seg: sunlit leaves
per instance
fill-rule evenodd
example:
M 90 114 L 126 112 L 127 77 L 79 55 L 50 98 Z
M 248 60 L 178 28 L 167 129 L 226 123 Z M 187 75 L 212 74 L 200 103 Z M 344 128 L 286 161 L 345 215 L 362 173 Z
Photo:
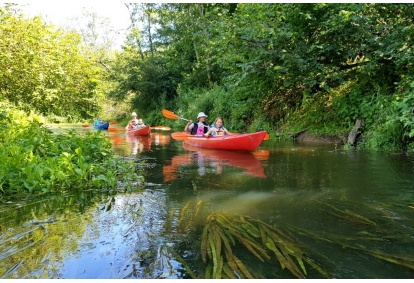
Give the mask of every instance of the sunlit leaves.
M 22 15 L 14 16 L 9 12 L 1 10 L 0 19 L 2 23 L 0 30 L 0 69 L 5 71 L 0 72 L 0 96 L 17 106 L 43 114 L 52 114 L 66 116 L 70 120 L 93 117 L 98 109 L 96 101 L 97 95 L 97 85 L 101 77 L 100 72 L 95 63 L 82 55 L 80 47 L 81 39 L 78 34 L 65 32 L 51 25 L 44 24 L 40 18 L 26 19 Z

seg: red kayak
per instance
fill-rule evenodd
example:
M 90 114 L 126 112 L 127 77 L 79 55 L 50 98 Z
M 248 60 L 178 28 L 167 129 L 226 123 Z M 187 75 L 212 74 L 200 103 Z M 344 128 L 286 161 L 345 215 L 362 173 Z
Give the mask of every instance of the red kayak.
M 215 149 L 225 150 L 244 151 L 252 151 L 259 147 L 265 137 L 267 133 L 266 131 L 261 131 L 259 132 L 243 134 L 235 134 L 220 136 L 211 136 L 207 137 L 201 136 L 195 136 L 187 133 L 179 132 L 173 133 L 171 136 L 175 139 L 179 140 L 183 140 L 185 144 L 202 148 Z
M 126 134 L 134 136 L 146 136 L 150 135 L 151 129 L 149 125 L 142 128 L 130 130 L 127 130 Z

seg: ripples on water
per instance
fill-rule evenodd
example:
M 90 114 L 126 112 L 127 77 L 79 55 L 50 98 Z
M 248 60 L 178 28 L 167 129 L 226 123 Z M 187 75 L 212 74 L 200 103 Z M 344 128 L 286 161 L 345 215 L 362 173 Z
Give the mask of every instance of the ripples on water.
M 138 173 L 146 177 L 146 185 L 129 188 L 128 192 L 83 192 L 37 197 L 14 198 L 0 205 L 0 277 L 9 278 L 189 278 L 193 275 L 203 278 L 205 266 L 201 259 L 200 249 L 203 227 L 211 215 L 225 215 L 231 217 L 260 220 L 292 236 L 309 258 L 326 271 L 329 278 L 414 278 L 413 236 L 414 188 L 413 157 L 401 154 L 362 152 L 335 150 L 335 145 L 300 144 L 266 141 L 254 153 L 244 153 L 208 150 L 186 147 L 169 137 L 170 132 L 154 131 L 150 137 L 126 137 L 119 126 L 120 131 L 107 131 L 117 154 L 138 160 Z M 282 269 L 278 261 L 261 262 L 250 252 L 237 244 L 233 249 L 255 276 L 265 278 L 296 278 L 288 269 Z M 307 265 L 308 278 L 323 277 L 313 268 Z M 92 129 L 79 128 L 81 133 Z M 66 127 L 54 131 L 65 132 Z

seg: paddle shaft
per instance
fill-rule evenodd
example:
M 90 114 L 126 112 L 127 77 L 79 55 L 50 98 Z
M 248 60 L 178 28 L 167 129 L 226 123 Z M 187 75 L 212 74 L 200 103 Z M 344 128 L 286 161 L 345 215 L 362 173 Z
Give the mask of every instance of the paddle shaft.
M 179 117 L 177 118 L 188 122 L 192 121 L 193 123 L 194 121 L 181 117 Z M 207 125 L 202 125 L 205 127 L 210 127 Z
M 184 118 L 179 116 L 178 119 L 180 119 L 188 122 L 192 121 L 193 123 L 194 121 Z M 209 128 L 209 126 L 207 125 L 202 125 L 205 127 Z M 198 125 L 200 125 L 199 123 Z
M 163 109 L 162 112 L 163 116 L 169 119 L 180 119 L 188 122 L 193 120 L 191 120 L 187 119 L 183 117 L 179 116 L 173 112 L 165 109 Z M 208 125 L 204 125 L 204 127 L 209 127 Z

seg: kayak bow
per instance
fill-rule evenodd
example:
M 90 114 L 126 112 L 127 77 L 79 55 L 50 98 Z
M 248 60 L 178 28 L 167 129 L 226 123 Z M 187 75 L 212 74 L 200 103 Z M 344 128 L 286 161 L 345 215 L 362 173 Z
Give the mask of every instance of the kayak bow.
M 145 127 L 137 129 L 129 130 L 127 130 L 126 134 L 136 136 L 146 136 L 150 135 L 151 130 L 150 126 L 145 126 Z

